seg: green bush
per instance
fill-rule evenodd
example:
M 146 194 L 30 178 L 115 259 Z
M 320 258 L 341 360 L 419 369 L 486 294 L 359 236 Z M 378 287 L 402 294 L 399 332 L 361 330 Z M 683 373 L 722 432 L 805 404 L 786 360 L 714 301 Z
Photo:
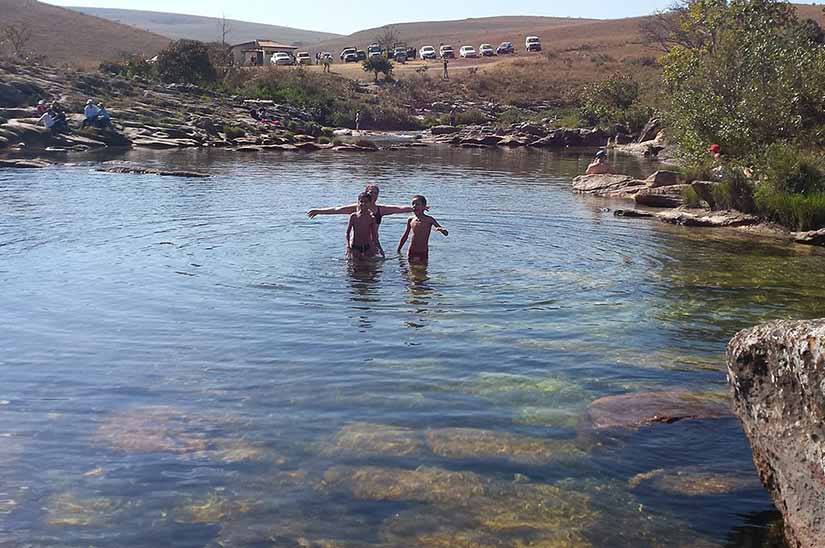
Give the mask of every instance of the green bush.
M 157 69 L 159 77 L 165 82 L 177 82 L 199 84 L 204 84 L 214 82 L 218 76 L 217 72 L 210 59 L 209 51 L 205 43 L 193 40 L 179 40 L 172 43 L 158 54 Z
M 337 137 L 332 140 L 332 144 L 335 146 L 340 146 L 344 144 L 345 144 L 343 140 L 341 138 Z
M 393 71 L 393 63 L 384 57 L 378 56 L 376 57 L 372 57 L 363 62 L 363 70 L 366 72 L 373 72 L 375 81 L 378 81 L 378 75 L 382 73 L 385 75 L 385 78 L 390 78 Z
M 331 142 L 329 138 L 325 136 L 323 136 L 319 138 L 318 142 L 323 145 L 330 144 L 330 142 Z
M 617 73 L 607 79 L 584 86 L 579 95 L 579 115 L 587 125 L 607 127 L 619 123 L 627 126 L 633 131 L 637 131 L 643 127 L 654 113 L 639 102 L 641 94 L 641 85 L 631 76 Z
M 241 128 L 234 126 L 224 126 L 224 133 L 226 136 L 226 138 L 231 140 L 245 136 L 245 131 Z
M 478 110 L 469 110 L 464 112 L 458 112 L 456 115 L 456 125 L 482 125 L 488 122 L 487 116 Z
M 701 206 L 701 198 L 691 186 L 685 186 L 682 191 L 682 198 L 685 206 L 693 208 L 697 208 Z
M 791 145 L 781 143 L 769 146 L 764 156 L 764 164 L 760 170 L 764 184 L 768 185 L 773 191 L 791 193 L 810 193 L 825 192 L 825 171 L 822 158 L 809 153 L 803 152 Z
M 807 194 L 794 194 L 775 190 L 768 185 L 759 185 L 755 197 L 757 210 L 768 219 L 794 230 L 801 231 L 816 230 L 825 227 L 825 192 L 818 192 Z
M 726 173 L 725 179 L 717 186 L 713 190 L 713 201 L 717 209 L 733 209 L 748 213 L 752 213 L 756 211 L 754 199 L 754 185 L 744 174 L 740 169 L 729 169 Z

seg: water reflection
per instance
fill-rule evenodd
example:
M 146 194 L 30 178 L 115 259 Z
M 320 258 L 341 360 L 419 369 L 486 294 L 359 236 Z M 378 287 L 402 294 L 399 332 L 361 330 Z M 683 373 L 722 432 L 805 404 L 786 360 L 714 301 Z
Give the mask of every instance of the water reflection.
M 352 309 L 361 329 L 369 329 L 375 325 L 375 320 L 372 316 L 373 310 L 380 301 L 379 292 L 384 260 L 380 259 L 356 260 L 349 257 L 346 261 L 347 276 L 350 286 Z

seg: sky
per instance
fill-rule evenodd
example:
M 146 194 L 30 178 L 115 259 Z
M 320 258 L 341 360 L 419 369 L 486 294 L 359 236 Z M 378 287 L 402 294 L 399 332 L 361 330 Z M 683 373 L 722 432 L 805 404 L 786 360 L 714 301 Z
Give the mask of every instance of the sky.
M 103 7 L 167 12 L 227 18 L 303 29 L 345 34 L 393 23 L 433 20 L 448 20 L 501 15 L 519 15 L 600 18 L 607 19 L 645 15 L 670 6 L 673 0 L 580 0 L 572 1 L 546 0 L 521 0 L 513 4 L 500 0 L 481 0 L 459 1 L 427 0 L 387 1 L 365 0 L 354 2 L 343 0 L 323 0 L 275 2 L 264 0 L 46 0 L 51 4 L 65 6 Z

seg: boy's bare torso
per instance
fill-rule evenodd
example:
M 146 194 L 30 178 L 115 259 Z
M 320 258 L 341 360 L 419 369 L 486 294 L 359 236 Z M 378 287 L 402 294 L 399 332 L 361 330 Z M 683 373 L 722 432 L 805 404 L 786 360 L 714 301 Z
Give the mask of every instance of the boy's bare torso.
M 419 253 L 426 254 L 428 251 L 428 242 L 434 223 L 434 219 L 423 213 L 420 217 L 415 216 L 410 219 L 411 235 L 409 250 L 410 253 Z
M 358 212 L 351 214 L 351 219 L 353 232 L 351 245 L 354 247 L 358 246 L 362 247 L 366 245 L 370 245 L 372 241 L 373 226 L 375 225 L 375 220 L 372 214 L 368 212 L 359 213 Z

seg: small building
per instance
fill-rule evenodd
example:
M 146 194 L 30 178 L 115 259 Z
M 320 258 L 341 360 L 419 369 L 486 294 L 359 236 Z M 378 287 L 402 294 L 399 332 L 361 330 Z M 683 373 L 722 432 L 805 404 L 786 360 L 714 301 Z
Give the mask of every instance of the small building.
M 295 46 L 280 44 L 270 40 L 257 40 L 238 44 L 231 46 L 231 51 L 236 66 L 261 66 L 268 65 L 273 54 L 277 52 L 284 52 L 294 56 L 295 52 L 298 48 Z

